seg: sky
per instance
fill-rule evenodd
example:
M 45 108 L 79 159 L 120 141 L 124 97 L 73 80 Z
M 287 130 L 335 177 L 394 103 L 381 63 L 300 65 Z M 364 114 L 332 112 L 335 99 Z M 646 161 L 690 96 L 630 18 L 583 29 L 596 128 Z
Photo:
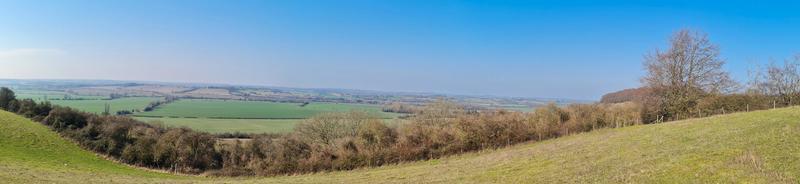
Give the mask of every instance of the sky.
M 398 1 L 356 0 L 164 1 L 36 0 L 10 1 L 0 0 L 0 79 L 93 79 L 240 84 L 308 88 L 337 88 L 411 92 L 429 92 L 472 95 L 563 98 L 595 100 L 605 93 L 640 86 L 643 55 L 666 46 L 672 32 L 686 28 L 707 32 L 711 41 L 719 45 L 728 70 L 737 81 L 746 82 L 749 69 L 772 60 L 782 60 L 800 52 L 800 1 L 642 1 L 487 1 L 407 0 Z

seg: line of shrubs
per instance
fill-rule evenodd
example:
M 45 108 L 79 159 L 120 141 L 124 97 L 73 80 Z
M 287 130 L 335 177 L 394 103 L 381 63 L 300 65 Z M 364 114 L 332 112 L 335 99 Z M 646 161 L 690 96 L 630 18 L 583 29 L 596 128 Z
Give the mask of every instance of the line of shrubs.
M 177 100 L 178 100 L 178 98 L 173 96 L 168 96 L 163 99 L 165 100 L 158 100 L 150 103 L 142 110 L 146 112 L 152 111 L 161 106 L 166 104 L 171 103 Z
M 208 174 L 229 176 L 246 175 L 269 175 L 290 174 L 337 170 L 349 170 L 355 168 L 437 158 L 448 155 L 484 149 L 498 148 L 522 142 L 547 139 L 574 133 L 583 132 L 606 127 L 620 127 L 641 124 L 640 106 L 634 103 L 614 104 L 579 104 L 562 107 L 551 104 L 529 113 L 499 110 L 482 111 L 478 112 L 467 110 L 460 106 L 449 102 L 437 102 L 421 109 L 411 119 L 392 123 L 384 122 L 363 112 L 333 113 L 319 115 L 297 125 L 294 132 L 278 138 L 273 137 L 257 136 L 247 141 L 238 141 L 223 145 L 221 149 L 223 168 Z

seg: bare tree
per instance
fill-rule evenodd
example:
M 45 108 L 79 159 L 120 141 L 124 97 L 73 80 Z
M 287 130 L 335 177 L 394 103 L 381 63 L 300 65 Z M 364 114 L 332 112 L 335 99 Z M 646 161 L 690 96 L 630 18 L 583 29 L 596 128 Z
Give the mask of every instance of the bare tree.
M 671 47 L 664 51 L 658 50 L 646 56 L 644 65 L 649 73 L 641 80 L 651 87 L 690 88 L 696 88 L 711 93 L 718 93 L 727 92 L 736 86 L 727 73 L 723 68 L 725 61 L 719 57 L 719 47 L 709 41 L 707 34 L 684 29 L 675 33 L 671 39 Z
M 764 95 L 779 97 L 783 105 L 794 105 L 794 98 L 800 96 L 800 74 L 797 69 L 800 64 L 800 55 L 796 55 L 793 59 L 784 61 L 783 65 L 778 65 L 773 62 L 763 70 L 758 70 L 751 80 L 750 83 L 750 89 Z
M 662 116 L 671 119 L 678 119 L 681 114 L 686 112 L 695 105 L 697 100 L 704 95 L 726 93 L 735 90 L 737 85 L 723 68 L 725 61 L 719 55 L 719 47 L 709 41 L 707 34 L 685 29 L 674 33 L 670 40 L 670 47 L 665 51 L 658 50 L 645 56 L 644 66 L 647 71 L 647 75 L 641 79 L 645 85 L 657 91 L 656 95 L 660 95 Z

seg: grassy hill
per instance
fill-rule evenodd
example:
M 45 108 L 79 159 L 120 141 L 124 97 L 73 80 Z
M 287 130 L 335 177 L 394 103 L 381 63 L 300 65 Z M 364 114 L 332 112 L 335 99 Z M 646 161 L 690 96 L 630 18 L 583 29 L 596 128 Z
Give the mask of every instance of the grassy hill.
M 119 165 L 99 158 L 61 139 L 43 126 L 5 112 L 0 112 L 0 182 L 23 183 L 108 183 L 262 183 L 269 182 L 292 183 L 383 183 L 387 182 L 408 183 L 486 183 L 491 182 L 514 183 L 585 183 L 589 182 L 612 183 L 798 183 L 800 175 L 800 108 L 781 109 L 735 114 L 661 124 L 602 130 L 536 143 L 525 144 L 501 149 L 461 155 L 440 159 L 349 171 L 266 178 L 215 178 L 188 176 L 177 176 L 146 171 Z

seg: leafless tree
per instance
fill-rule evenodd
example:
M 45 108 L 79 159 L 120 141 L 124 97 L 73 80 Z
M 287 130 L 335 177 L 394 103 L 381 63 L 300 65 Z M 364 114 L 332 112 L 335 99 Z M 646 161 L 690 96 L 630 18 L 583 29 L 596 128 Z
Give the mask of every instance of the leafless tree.
M 732 88 L 736 86 L 734 81 L 730 78 L 728 73 L 722 68 L 725 63 L 724 59 L 720 58 L 718 46 L 709 41 L 707 34 L 684 29 L 677 32 L 672 36 L 670 48 L 664 51 L 658 50 L 646 56 L 644 65 L 649 73 L 642 80 L 646 85 L 654 87 L 685 88 L 696 88 L 711 93 L 716 93 L 729 92 Z
M 755 91 L 764 95 L 773 96 L 780 98 L 782 105 L 793 105 L 796 97 L 800 96 L 800 74 L 797 69 L 800 64 L 800 55 L 796 55 L 793 59 L 785 60 L 783 65 L 778 65 L 773 62 L 764 69 L 756 71 L 756 73 L 750 81 L 750 88 Z
M 666 118 L 675 119 L 694 105 L 699 98 L 706 94 L 720 94 L 734 91 L 737 85 L 723 68 L 725 60 L 720 57 L 719 47 L 709 41 L 707 34 L 685 29 L 674 33 L 670 40 L 670 47 L 666 50 L 658 50 L 645 56 L 644 66 L 648 73 L 641 81 L 648 87 L 657 90 L 657 94 L 661 97 L 662 113 Z

